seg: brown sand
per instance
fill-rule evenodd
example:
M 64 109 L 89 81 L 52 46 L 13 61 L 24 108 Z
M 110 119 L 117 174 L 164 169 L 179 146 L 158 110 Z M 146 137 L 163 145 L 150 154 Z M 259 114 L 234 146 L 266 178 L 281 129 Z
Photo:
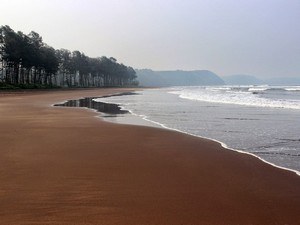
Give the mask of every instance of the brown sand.
M 269 225 L 300 224 L 300 177 L 290 172 L 273 167 L 251 156 L 224 149 L 218 143 L 174 132 L 161 129 L 111 124 L 96 118 L 97 113 L 86 109 L 53 107 L 49 105 L 67 99 L 75 99 L 82 96 L 97 96 L 123 91 L 111 89 L 96 90 L 66 91 L 1 95 L 0 100 L 0 224 L 7 225 L 28 224 L 52 224 L 63 225 L 67 224 L 142 225 Z

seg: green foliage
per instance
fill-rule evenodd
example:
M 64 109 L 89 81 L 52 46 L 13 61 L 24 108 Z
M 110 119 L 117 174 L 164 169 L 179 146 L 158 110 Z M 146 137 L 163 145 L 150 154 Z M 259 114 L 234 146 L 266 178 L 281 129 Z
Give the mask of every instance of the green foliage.
M 61 88 L 61 87 L 54 85 L 38 84 L 19 84 L 15 85 L 4 83 L 0 83 L 0 90 L 11 90 L 28 89 L 57 89 Z
M 91 58 L 79 51 L 71 52 L 65 49 L 56 50 L 44 43 L 41 36 L 37 33 L 33 31 L 26 35 L 21 32 L 16 32 L 8 26 L 0 26 L 0 54 L 2 65 L 0 64 L 2 71 L 2 79 L 6 84 L 1 86 L 0 88 L 5 89 L 23 88 L 24 89 L 41 88 L 57 86 L 78 87 L 92 87 L 115 86 L 126 86 L 139 84 L 136 80 L 136 74 L 134 68 L 118 63 L 116 59 L 112 57 L 108 58 L 104 56 L 99 58 Z
M 13 85 L 4 83 L 0 83 L 0 90 L 12 90 L 19 89 L 19 88 Z

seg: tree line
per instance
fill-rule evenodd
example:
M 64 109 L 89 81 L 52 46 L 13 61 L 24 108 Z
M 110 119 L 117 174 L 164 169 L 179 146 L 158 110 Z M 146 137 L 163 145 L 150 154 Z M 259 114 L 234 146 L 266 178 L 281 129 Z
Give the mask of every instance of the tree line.
M 88 57 L 83 53 L 79 51 L 71 51 L 64 49 L 56 49 L 44 43 L 42 37 L 37 33 L 32 31 L 27 35 L 20 31 L 16 32 L 7 25 L 0 27 L 0 83 L 4 84 L 24 86 L 50 86 L 73 87 L 98 87 L 121 86 L 126 86 L 137 85 L 136 74 L 135 70 L 131 67 L 118 63 L 116 59 L 112 57 L 109 58 L 104 56 L 95 58 Z

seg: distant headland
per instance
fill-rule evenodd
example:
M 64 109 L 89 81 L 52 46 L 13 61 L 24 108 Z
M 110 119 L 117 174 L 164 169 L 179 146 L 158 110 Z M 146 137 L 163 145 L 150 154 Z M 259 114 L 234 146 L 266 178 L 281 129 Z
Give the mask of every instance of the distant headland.
M 199 86 L 222 85 L 232 85 L 236 86 L 245 85 L 292 85 L 300 85 L 300 78 L 294 77 L 280 77 L 265 79 L 260 79 L 255 76 L 251 75 L 241 74 L 226 76 L 220 76 L 212 71 L 206 70 L 195 70 L 187 71 L 181 70 L 159 71 L 154 71 L 150 69 L 136 69 L 137 80 L 141 86 L 149 87 L 158 87 L 181 86 Z

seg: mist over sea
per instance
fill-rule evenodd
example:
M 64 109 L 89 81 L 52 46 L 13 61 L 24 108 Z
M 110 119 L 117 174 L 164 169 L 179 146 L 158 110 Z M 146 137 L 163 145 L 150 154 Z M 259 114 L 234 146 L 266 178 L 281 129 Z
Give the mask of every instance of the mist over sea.
M 114 96 L 114 97 L 95 99 L 99 101 L 119 104 L 125 109 L 130 111 L 137 119 L 131 119 L 129 123 L 139 124 L 141 119 L 148 121 L 155 125 L 173 129 L 199 136 L 214 139 L 225 143 L 228 147 L 252 153 L 273 164 L 284 167 L 300 171 L 300 86 L 210 86 L 208 87 L 198 86 L 192 87 L 177 87 L 157 89 L 148 89 L 136 92 L 137 95 Z M 121 123 L 128 120 L 127 115 L 122 115 L 117 119 L 113 117 L 108 117 L 108 120 Z

